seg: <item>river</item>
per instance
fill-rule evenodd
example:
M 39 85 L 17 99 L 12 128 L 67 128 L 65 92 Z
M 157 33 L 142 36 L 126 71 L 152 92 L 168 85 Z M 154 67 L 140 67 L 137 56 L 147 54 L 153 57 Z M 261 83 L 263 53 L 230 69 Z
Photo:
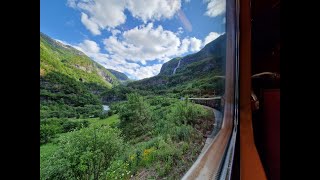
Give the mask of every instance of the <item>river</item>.
M 103 105 L 103 110 L 105 111 L 109 111 L 110 109 L 108 105 Z

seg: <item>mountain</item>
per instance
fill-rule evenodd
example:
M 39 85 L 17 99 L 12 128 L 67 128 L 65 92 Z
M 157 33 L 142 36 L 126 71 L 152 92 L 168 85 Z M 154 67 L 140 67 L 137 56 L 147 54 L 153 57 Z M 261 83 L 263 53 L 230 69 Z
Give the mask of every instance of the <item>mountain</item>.
M 172 75 L 175 67 L 177 67 L 179 60 L 181 61 L 179 67 L 176 72 L 178 74 L 179 71 L 183 71 L 184 67 L 185 67 L 195 62 L 197 62 L 203 60 L 214 60 L 218 58 L 220 58 L 224 59 L 225 57 L 226 40 L 226 36 L 227 35 L 223 34 L 213 41 L 209 43 L 202 49 L 198 52 L 194 54 L 188 55 L 182 58 L 181 57 L 175 58 L 163 64 L 163 65 L 160 71 L 159 75 Z M 212 65 L 214 64 L 209 64 Z
M 209 43 L 202 49 L 199 52 L 182 57 L 173 58 L 173 59 L 163 64 L 161 68 L 160 73 L 156 76 L 129 83 L 128 86 L 137 89 L 147 91 L 153 91 L 158 94 L 171 93 L 177 93 L 180 95 L 190 95 L 188 94 L 205 95 L 220 94 L 224 92 L 224 80 L 218 77 L 225 75 L 225 64 L 226 42 L 226 35 L 224 34 L 213 41 Z
M 66 45 L 54 40 L 46 35 L 40 32 L 40 75 L 44 75 L 47 73 L 54 71 L 59 72 L 77 80 L 89 83 L 96 83 L 105 87 L 110 88 L 114 85 L 120 84 L 115 76 L 102 66 L 91 59 L 83 53 L 72 47 L 68 45 Z
M 112 69 L 106 69 L 113 74 L 118 80 L 123 81 L 129 80 L 129 79 L 126 74 L 123 73 Z
M 68 117 L 91 116 L 98 116 L 102 110 L 102 106 L 100 94 L 107 90 L 119 84 L 119 80 L 115 76 L 102 66 L 92 60 L 83 53 L 72 47 L 61 43 L 40 32 L 40 115 L 41 119 L 56 117 Z

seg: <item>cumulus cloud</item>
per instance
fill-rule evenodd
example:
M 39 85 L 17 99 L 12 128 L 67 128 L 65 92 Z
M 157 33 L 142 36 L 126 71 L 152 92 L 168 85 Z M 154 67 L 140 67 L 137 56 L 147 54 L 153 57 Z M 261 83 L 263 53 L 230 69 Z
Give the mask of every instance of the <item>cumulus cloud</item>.
M 203 46 L 204 46 L 209 43 L 216 39 L 217 38 L 221 35 L 223 35 L 216 32 L 210 32 L 205 38 Z
M 151 77 L 157 75 L 160 71 L 162 64 L 155 64 L 147 66 L 142 66 L 136 63 L 129 62 L 124 58 L 123 57 L 116 54 L 111 55 L 106 53 L 102 53 L 99 46 L 96 42 L 89 40 L 85 40 L 82 42 L 78 44 L 71 44 L 65 41 L 56 39 L 55 40 L 64 45 L 68 45 L 73 47 L 82 52 L 106 68 L 108 68 L 116 70 L 120 72 L 126 73 L 131 79 L 141 79 Z
M 216 16 L 224 14 L 226 10 L 226 0 L 206 0 L 204 1 L 209 4 L 207 4 L 207 9 L 205 13 L 205 15 L 209 16 L 210 17 L 216 17 Z
M 112 29 L 114 30 L 111 30 L 112 35 L 115 36 L 120 33 L 121 33 L 121 31 L 116 29 Z
M 128 10 L 132 13 L 133 17 L 141 19 L 145 23 L 149 20 L 153 21 L 154 20 L 159 20 L 162 18 L 172 18 L 175 13 L 181 8 L 181 0 L 128 0 L 128 7 L 127 5 Z
M 192 52 L 199 51 L 201 47 L 202 43 L 200 42 L 202 41 L 194 37 L 193 36 L 190 40 L 190 45 L 191 45 L 190 49 Z
M 126 3 L 125 0 L 107 0 L 109 1 L 101 0 L 97 0 L 93 1 L 87 0 L 68 0 L 67 6 L 80 10 L 82 13 L 81 17 L 81 21 L 90 32 L 94 35 L 100 35 L 101 33 L 100 31 L 109 27 L 109 28 L 113 28 L 126 22 L 126 17 L 124 13 Z
M 162 66 L 162 64 L 154 64 L 156 65 L 146 66 L 142 66 L 136 69 L 132 74 L 133 76 L 138 78 L 141 79 L 151 77 L 157 75 L 159 73 Z
M 195 51 L 199 50 L 199 41 L 201 47 L 201 41 L 195 38 L 185 39 L 181 42 L 178 36 L 173 32 L 166 30 L 165 31 L 161 25 L 155 28 L 153 27 L 153 23 L 149 23 L 149 24 L 136 27 L 127 31 L 124 31 L 121 38 L 111 36 L 103 41 L 105 45 L 106 50 L 112 54 L 116 54 L 128 60 L 135 62 L 139 62 L 145 65 L 147 61 L 159 60 L 164 62 L 171 58 L 171 57 L 178 56 L 185 53 L 190 49 L 191 51 Z
M 161 19 L 172 18 L 177 11 L 181 8 L 181 0 L 107 0 L 68 0 L 67 5 L 72 8 L 79 10 L 81 13 L 81 21 L 86 28 L 94 35 L 101 35 L 101 30 L 113 28 L 125 23 L 126 20 L 125 9 L 129 10 L 133 17 L 137 18 L 141 20 L 145 23 L 148 21 L 160 20 Z
M 99 29 L 98 23 L 97 25 L 95 22 L 88 18 L 88 15 L 84 13 L 82 13 L 81 16 L 81 21 L 90 32 L 94 35 L 100 35 L 101 33 Z
M 100 48 L 96 42 L 89 40 L 84 40 L 83 43 L 80 43 L 79 46 L 83 51 L 93 53 L 98 53 L 100 50 Z

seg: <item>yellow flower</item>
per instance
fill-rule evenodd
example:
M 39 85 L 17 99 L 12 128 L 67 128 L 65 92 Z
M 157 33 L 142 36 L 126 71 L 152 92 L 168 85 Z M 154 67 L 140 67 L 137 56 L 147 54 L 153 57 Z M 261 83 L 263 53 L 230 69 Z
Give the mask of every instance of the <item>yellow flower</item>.
M 147 156 L 155 150 L 155 148 L 153 147 L 149 149 L 145 149 L 143 153 L 143 157 L 146 157 Z

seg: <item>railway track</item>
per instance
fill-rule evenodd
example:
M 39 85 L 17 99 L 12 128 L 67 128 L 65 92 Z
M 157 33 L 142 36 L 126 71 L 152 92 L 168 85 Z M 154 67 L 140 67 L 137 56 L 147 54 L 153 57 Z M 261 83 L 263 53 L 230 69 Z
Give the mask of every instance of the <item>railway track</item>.
M 200 154 L 195 162 L 186 174 L 181 178 L 184 180 L 192 180 L 197 179 L 201 180 L 224 179 L 230 179 L 230 175 L 232 163 L 234 149 L 236 129 L 233 128 L 233 118 L 225 118 L 230 116 L 223 114 L 219 111 L 213 108 L 212 109 L 215 115 L 216 121 L 216 125 L 213 130 L 211 134 L 207 139 L 205 144 Z M 198 100 L 197 103 L 199 103 L 199 100 L 211 100 L 213 99 L 193 98 L 193 100 Z

